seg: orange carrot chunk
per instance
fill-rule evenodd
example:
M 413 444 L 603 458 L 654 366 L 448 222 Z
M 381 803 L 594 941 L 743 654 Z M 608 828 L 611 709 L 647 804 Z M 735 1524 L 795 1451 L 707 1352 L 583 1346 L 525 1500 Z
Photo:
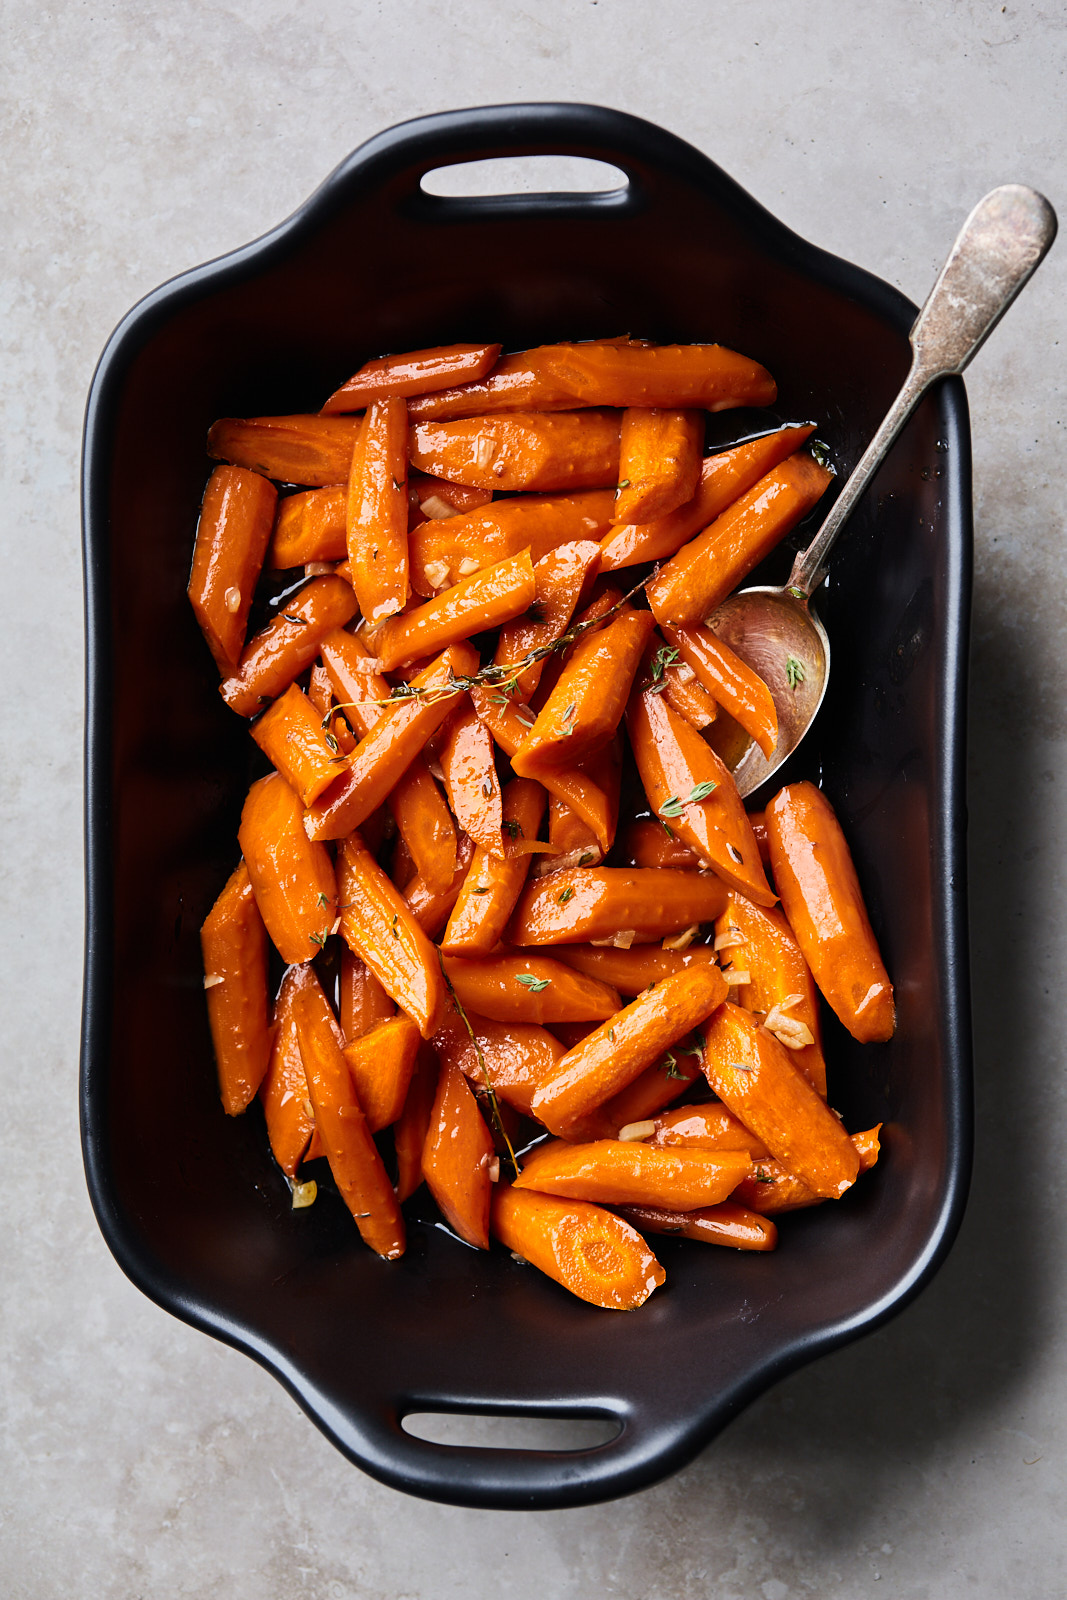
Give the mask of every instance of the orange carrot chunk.
M 514 1187 L 607 1204 L 664 1206 L 677 1212 L 722 1203 L 752 1169 L 746 1152 L 652 1148 L 636 1140 L 624 1141 L 607 1139 L 588 1144 L 574 1144 L 556 1139 L 538 1147 L 525 1160 Z
M 633 945 L 629 948 L 599 947 L 586 944 L 565 944 L 557 947 L 558 958 L 582 972 L 612 986 L 626 996 L 637 996 L 652 984 L 684 970 L 697 967 L 714 968 L 720 966 L 715 953 L 710 945 L 692 945 L 683 950 L 667 950 L 656 944 Z
M 481 1248 L 488 1248 L 490 1199 L 492 1189 L 491 1166 L 495 1159 L 493 1142 L 462 1072 L 447 1060 L 442 1066 L 423 1156 L 423 1175 L 446 1221 L 464 1241 Z
M 766 683 L 707 627 L 692 625 L 679 628 L 663 627 L 664 638 L 696 675 L 699 682 L 753 738 L 769 760 L 777 744 L 778 720 L 774 702 Z
M 553 414 L 534 411 L 479 417 L 468 420 L 416 422 L 410 429 L 409 450 L 411 463 L 429 474 L 482 488 L 503 491 L 565 491 L 616 485 L 618 478 L 620 421 L 616 412 L 588 410 Z
M 473 843 L 466 834 L 460 834 L 457 847 L 456 869 L 448 886 L 441 888 L 418 876 L 406 883 L 403 891 L 405 900 L 419 925 L 429 939 L 437 939 L 452 913 L 469 870 L 474 851 Z
M 668 824 L 656 819 L 641 819 L 628 825 L 622 836 L 622 847 L 629 864 L 645 868 L 672 868 L 682 870 L 698 870 L 701 864 L 699 856 L 686 845 L 676 838 Z
M 735 1192 L 735 1199 L 759 1214 L 771 1215 L 821 1204 L 824 1198 L 816 1193 L 800 1178 L 775 1159 L 757 1160 L 753 1173 L 740 1184 Z M 877 1163 L 880 1147 L 879 1135 L 881 1123 L 873 1128 L 854 1135 L 852 1141 L 858 1157 L 860 1173 L 867 1171 Z
M 494 1236 L 507 1248 L 583 1300 L 604 1309 L 627 1311 L 642 1305 L 666 1277 L 661 1265 L 638 1233 L 622 1218 L 591 1204 L 498 1184 L 492 1196 L 491 1225 Z
M 478 844 L 440 945 L 443 953 L 470 957 L 488 955 L 497 945 L 524 884 L 530 868 L 531 854 L 510 851 L 514 843 L 535 840 L 545 808 L 545 789 L 530 780 L 515 778 L 503 790 L 504 855 L 500 855 Z
M 418 1026 L 425 1039 L 437 1031 L 449 1003 L 436 952 L 405 901 L 371 855 L 358 831 L 345 838 L 338 855 L 338 882 L 341 900 L 341 934 L 350 950 L 368 965 L 387 993 Z
M 631 944 L 664 938 L 690 926 L 713 920 L 725 907 L 728 891 L 725 884 L 712 873 L 616 868 L 581 868 L 566 869 L 526 886 L 506 931 L 507 942 L 514 945 L 568 944 L 622 939 L 633 933 Z
M 401 397 L 378 400 L 368 409 L 363 428 L 353 450 L 348 480 L 346 532 L 350 577 L 362 614 L 373 625 L 403 609 L 409 593 L 408 566 L 407 423 L 406 404 Z
M 312 486 L 336 485 L 347 481 L 353 450 L 364 420 L 360 417 L 323 417 L 301 414 L 244 419 L 228 418 L 218 420 L 208 432 L 207 455 L 253 471 L 278 482 Z
M 716 923 L 716 947 L 736 1002 L 761 1018 L 763 1024 L 791 1053 L 796 1064 L 822 1098 L 826 1099 L 826 1068 L 822 1053 L 818 995 L 812 976 L 798 944 L 781 909 L 757 907 L 744 896 L 731 894 L 729 904 Z
M 610 526 L 614 492 L 606 488 L 561 496 L 524 495 L 497 501 L 462 515 L 426 521 L 410 532 L 409 544 L 411 580 L 416 593 L 428 595 L 448 587 L 462 578 L 528 549 L 535 564 L 559 547 L 572 542 L 598 542 Z M 483 493 L 453 485 L 449 492 Z
M 293 1005 L 294 994 L 304 978 L 313 975 L 311 967 L 297 966 L 288 969 L 282 981 L 272 1014 L 273 1040 L 267 1073 L 259 1090 L 272 1151 L 279 1166 L 290 1180 L 294 1179 L 314 1130 L 314 1118 L 300 1050 Z
M 310 805 L 335 780 L 344 761 L 336 742 L 331 745 L 322 727 L 322 718 L 298 686 L 293 684 L 251 726 L 252 737 L 306 805 Z
M 767 1159 L 769 1155 L 766 1145 L 741 1122 L 722 1103 L 710 1102 L 702 1105 L 687 1105 L 664 1111 L 655 1118 L 656 1128 L 648 1142 L 654 1147 L 682 1146 L 712 1150 L 731 1149 L 747 1151 L 753 1160 Z
M 621 1215 L 641 1232 L 671 1235 L 695 1241 L 746 1250 L 767 1251 L 776 1248 L 778 1236 L 776 1225 L 767 1218 L 732 1200 L 720 1204 L 687 1212 L 679 1212 L 648 1206 L 627 1206 L 620 1208 Z
M 496 1021 L 547 1023 L 604 1019 L 613 1015 L 621 1005 L 617 991 L 593 978 L 589 978 L 561 962 L 548 957 L 501 954 L 470 960 L 446 956 L 445 971 L 461 1005 Z
M 287 569 L 315 562 L 334 562 L 343 560 L 347 554 L 346 526 L 347 490 L 346 485 L 335 485 L 290 495 L 279 502 L 269 551 L 268 564 L 272 569 Z
M 383 1021 L 371 1030 L 345 1045 L 342 1051 L 370 1132 L 376 1133 L 393 1124 L 402 1112 L 415 1064 L 420 1042 L 419 1030 L 411 1019 L 401 1014 Z
M 485 377 L 496 362 L 501 350 L 500 344 L 455 344 L 376 358 L 368 361 L 344 384 L 331 395 L 322 408 L 323 415 L 361 410 L 388 396 L 404 396 L 425 394 Z
M 470 1081 L 476 1092 L 492 1089 L 499 1100 L 526 1116 L 530 1115 L 533 1095 L 565 1053 L 565 1047 L 545 1028 L 529 1022 L 496 1022 L 468 1009 L 467 1015 L 470 1031 L 454 1011 L 431 1042 L 440 1059 L 452 1061 Z
M 704 419 L 701 411 L 635 407 L 625 410 L 621 419 L 619 485 L 615 508 L 615 521 L 623 525 L 641 523 L 666 515 L 692 499 L 699 483 L 704 436 Z
M 223 1105 L 228 1115 L 240 1114 L 252 1100 L 267 1071 L 272 1046 L 267 1018 L 266 931 L 253 891 L 246 862 L 242 861 L 231 875 L 203 924 L 201 936 L 207 1009 Z
M 440 760 L 446 794 L 458 825 L 481 849 L 495 857 L 503 857 L 503 822 L 501 790 L 495 764 L 492 736 L 467 699 L 452 714 L 445 728 Z
M 250 718 L 262 710 L 267 701 L 281 694 L 314 660 L 325 637 L 349 621 L 358 609 L 350 585 L 335 574 L 315 579 L 285 604 L 285 608 L 246 647 L 237 670 L 220 684 L 220 693 L 228 705 L 238 714 Z
M 303 813 L 298 797 L 283 777 L 274 773 L 254 783 L 244 804 L 238 835 L 259 909 L 272 940 L 287 965 L 309 961 L 322 950 L 337 914 L 337 889 L 333 865 L 324 846 L 310 842 L 303 826 Z
M 529 552 L 524 551 L 492 567 L 470 575 L 433 600 L 385 623 L 375 636 L 374 646 L 383 673 L 428 656 L 431 652 L 511 620 L 529 607 L 535 596 L 535 580 Z
M 261 477 L 239 467 L 222 466 L 214 470 L 206 488 L 199 520 L 188 588 L 188 596 L 221 675 L 235 673 L 244 644 L 250 606 L 270 536 L 278 492 Z
M 363 961 L 346 948 L 342 953 L 339 984 L 339 1016 L 344 1041 L 350 1042 L 361 1037 L 395 1015 L 395 1006 L 375 976 Z

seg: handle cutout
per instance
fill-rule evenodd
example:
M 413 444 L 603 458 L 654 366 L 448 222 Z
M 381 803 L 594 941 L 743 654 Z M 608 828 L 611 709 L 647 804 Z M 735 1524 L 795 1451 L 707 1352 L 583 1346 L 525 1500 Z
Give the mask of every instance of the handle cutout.
M 550 1451 L 584 1451 L 609 1443 L 621 1432 L 622 1424 L 618 1419 L 605 1417 L 545 1417 L 526 1415 L 516 1416 L 461 1413 L 413 1412 L 401 1418 L 401 1426 L 407 1434 L 426 1442 L 460 1448 Z
M 581 194 L 615 192 L 628 187 L 627 175 L 614 165 L 583 157 L 543 155 L 486 158 L 433 169 L 422 176 L 421 187 L 424 193 L 441 198 L 497 197 L 512 194 L 576 193 Z

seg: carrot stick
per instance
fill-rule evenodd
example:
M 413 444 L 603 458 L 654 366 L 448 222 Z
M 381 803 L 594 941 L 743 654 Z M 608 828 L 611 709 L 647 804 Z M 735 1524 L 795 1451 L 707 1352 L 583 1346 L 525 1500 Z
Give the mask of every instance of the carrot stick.
M 750 1012 L 758 1015 L 763 1024 L 791 1053 L 794 1061 L 822 1098 L 826 1099 L 826 1068 L 822 1053 L 818 996 L 812 976 L 800 948 L 780 908 L 758 908 L 743 896 L 731 894 L 729 904 L 716 923 L 716 947 L 727 977 L 747 975 L 747 982 L 731 984 L 733 1000 Z
M 396 699 L 355 748 L 342 774 L 306 814 L 305 825 L 310 839 L 338 839 L 360 824 L 383 803 L 432 735 L 455 707 L 455 694 L 446 690 L 450 677 L 476 671 L 479 659 L 471 646 L 462 641 L 448 647 L 412 684 L 413 689 L 441 692 Z
M 728 1002 L 719 1009 L 706 1028 L 705 1074 L 712 1089 L 738 1119 L 764 1142 L 770 1153 L 823 1198 L 837 1198 L 851 1186 L 859 1169 L 857 1154 L 842 1126 L 791 1059 L 788 1051 L 740 1007 Z
M 496 362 L 501 350 L 500 344 L 455 344 L 376 358 L 368 361 L 344 384 L 333 393 L 321 409 L 323 415 L 361 410 L 388 396 L 404 396 L 425 394 L 485 377 Z
M 434 1037 L 432 1044 L 440 1059 L 454 1062 L 478 1091 L 491 1088 L 499 1100 L 526 1116 L 530 1116 L 532 1098 L 538 1088 L 552 1073 L 565 1052 L 564 1046 L 545 1028 L 530 1022 L 498 1022 L 467 1010 L 471 1034 L 454 1012 Z
M 623 1130 L 645 1122 L 650 1124 L 664 1108 L 689 1090 L 700 1076 L 702 1056 L 697 1044 L 680 1042 L 652 1065 L 646 1068 L 629 1084 L 594 1110 L 576 1119 L 561 1130 L 561 1136 L 571 1142 L 583 1143 L 606 1138 L 617 1139 Z M 697 1029 L 692 1038 L 698 1040 L 702 1037 Z
M 660 561 L 675 555 L 684 544 L 705 528 L 762 477 L 793 452 L 814 430 L 813 426 L 784 428 L 777 432 L 704 458 L 701 464 L 700 480 L 693 498 L 665 516 L 643 523 L 615 524 L 601 540 L 601 569 L 605 572 L 647 562 Z
M 409 533 L 424 520 L 440 520 L 466 514 L 491 503 L 492 491 L 452 483 L 414 469 L 408 469 Z
M 832 480 L 832 474 L 808 455 L 797 453 L 772 470 L 671 559 L 647 587 L 648 602 L 660 625 L 703 622 L 814 506 Z
M 221 682 L 220 693 L 232 710 L 247 718 L 259 713 L 267 702 L 281 694 L 313 661 L 325 636 L 351 619 L 357 608 L 350 586 L 342 579 L 332 575 L 315 579 L 285 604 L 285 609 L 247 645 L 236 672 Z
M 415 1021 L 425 1039 L 436 1031 L 449 1004 L 435 949 L 417 923 L 409 907 L 370 854 L 357 831 L 345 838 L 338 855 L 338 879 L 341 901 L 341 933 L 350 950 L 365 962 L 397 1005 Z
M 463 1240 L 477 1247 L 488 1248 L 490 1203 L 492 1187 L 490 1168 L 494 1160 L 494 1144 L 461 1071 L 447 1060 L 442 1066 L 423 1155 L 423 1173 L 432 1194 L 447 1223 Z
M 445 728 L 440 760 L 446 794 L 458 826 L 469 835 L 477 847 L 498 858 L 503 858 L 502 827 L 503 823 L 501 790 L 495 764 L 492 736 L 478 717 L 468 699 L 452 713 Z
M 512 619 L 528 608 L 536 591 L 530 552 L 526 551 L 463 579 L 443 594 L 403 615 L 386 622 L 374 638 L 381 672 L 391 671 L 403 664 L 422 659 L 431 652 Z
M 449 885 L 442 889 L 417 876 L 405 885 L 403 893 L 412 914 L 428 938 L 436 940 L 450 917 L 470 868 L 475 848 L 468 835 L 460 834 L 457 846 L 456 868 Z
M 616 988 L 622 995 L 635 996 L 647 989 L 649 985 L 680 972 L 697 967 L 717 968 L 719 964 L 711 945 L 693 945 L 684 950 L 665 950 L 657 944 L 636 944 L 629 948 L 598 947 L 586 944 L 562 944 L 557 949 L 558 957 L 578 970 Z
M 754 1211 L 766 1215 L 810 1207 L 822 1203 L 823 1197 L 818 1195 L 777 1160 L 767 1159 L 758 1161 L 753 1174 L 742 1182 L 735 1193 L 737 1199 Z M 852 1142 L 858 1156 L 860 1173 L 869 1170 L 878 1160 L 880 1123 L 875 1128 L 853 1135 Z
M 364 419 L 360 417 L 322 417 L 305 414 L 244 419 L 222 418 L 209 429 L 207 455 L 248 469 L 280 482 L 311 486 L 337 485 L 347 481 L 353 449 Z
M 353 451 L 348 483 L 346 530 L 350 577 L 362 614 L 373 625 L 403 609 L 409 593 L 408 572 L 407 418 L 405 401 L 398 396 L 376 401 L 368 410 L 361 433 Z
M 716 720 L 718 709 L 717 703 L 700 682 L 687 663 L 672 662 L 665 667 L 663 675 L 663 692 L 666 702 L 698 731 L 703 731 Z
M 893 990 L 875 939 L 847 842 L 828 799 L 808 781 L 784 787 L 765 809 L 772 868 L 788 920 L 818 986 L 845 1027 L 861 1042 L 888 1041 L 896 1027 Z
M 774 701 L 765 682 L 707 627 L 691 625 L 683 628 L 663 627 L 664 638 L 694 672 L 702 685 L 752 737 L 769 760 L 777 744 L 778 722 Z
M 214 469 L 206 489 L 200 514 L 188 588 L 189 599 L 221 675 L 235 673 L 243 649 L 250 607 L 270 536 L 277 494 L 273 486 L 257 475 L 239 467 L 225 466 Z
M 294 494 L 279 501 L 267 562 L 272 569 L 286 569 L 314 562 L 342 561 L 347 555 L 346 525 L 347 491 L 346 485 L 335 485 Z
M 321 661 L 313 667 L 309 676 L 308 699 L 318 714 L 320 726 L 329 744 L 330 738 L 337 743 L 338 753 L 349 754 L 355 748 L 356 741 L 344 716 L 334 709 L 333 688 L 329 675 Z
M 503 789 L 502 800 L 505 854 L 500 856 L 478 844 L 440 945 L 443 953 L 470 957 L 489 954 L 498 943 L 527 877 L 532 857 L 528 854 L 510 854 L 507 846 L 516 838 L 523 841 L 536 839 L 545 807 L 545 789 L 530 780 L 515 778 Z
M 259 1091 L 273 1156 L 287 1177 L 293 1180 L 314 1131 L 314 1120 L 293 1011 L 293 996 L 304 978 L 313 975 L 313 969 L 305 966 L 289 967 L 283 978 L 272 1014 L 273 1040 L 267 1072 Z
M 326 1019 L 333 1016 L 318 984 L 302 987 L 294 996 L 293 1005 L 303 1063 L 316 1124 L 337 1188 L 369 1247 L 386 1259 L 395 1259 L 405 1252 L 405 1229 L 397 1200 L 357 1099 L 348 1067 Z
M 636 1310 L 665 1279 L 664 1271 L 640 1235 L 621 1218 L 587 1202 L 559 1200 L 555 1197 L 498 1183 L 491 1198 L 491 1226 L 493 1234 L 507 1248 L 582 1299 L 606 1310 Z
M 526 495 L 498 501 L 463 515 L 425 522 L 412 531 L 409 542 L 411 581 L 416 592 L 425 596 L 445 588 L 461 578 L 528 549 L 535 564 L 558 547 L 573 542 L 598 542 L 610 526 L 615 491 L 606 488 L 559 496 Z M 453 485 L 453 491 L 480 493 Z
M 339 1000 L 340 1022 L 344 1040 L 351 1043 L 395 1015 L 395 1006 L 375 976 L 363 961 L 346 948 L 342 953 L 339 986 Z
M 636 340 L 548 345 L 502 358 L 487 378 L 412 401 L 412 416 L 439 418 L 469 417 L 484 412 L 535 407 L 546 411 L 586 406 L 638 406 L 697 407 L 714 411 L 740 406 L 770 406 L 776 397 L 776 385 L 768 373 L 756 362 L 718 345 L 655 346 Z
M 700 481 L 705 422 L 701 411 L 635 407 L 623 411 L 620 436 L 619 487 L 615 508 L 615 522 L 623 525 L 641 523 L 669 514 L 692 499 Z
M 500 631 L 494 657 L 495 665 L 517 666 L 531 653 L 554 645 L 565 632 L 584 589 L 595 573 L 599 560 L 599 547 L 593 540 L 586 540 L 561 545 L 541 558 L 534 567 L 535 592 L 533 601 L 527 613 L 504 625 Z M 516 674 L 515 687 L 504 685 L 501 692 L 528 701 L 539 683 L 547 659 L 543 657 Z
M 670 826 L 657 819 L 641 820 L 629 824 L 622 837 L 622 848 L 630 865 L 647 868 L 669 868 L 697 870 L 700 866 L 700 860 L 696 853 L 675 837 Z
M 704 1104 L 679 1106 L 663 1112 L 655 1118 L 655 1131 L 647 1141 L 654 1147 L 685 1146 L 712 1150 L 731 1149 L 747 1151 L 753 1160 L 769 1159 L 769 1152 L 765 1144 L 718 1101 Z
M 502 954 L 470 960 L 452 956 L 445 958 L 445 971 L 461 1005 L 496 1021 L 546 1023 L 605 1019 L 619 1010 L 619 996 L 614 989 L 549 957 Z
M 238 1115 L 250 1103 L 267 1071 L 272 1041 L 267 1020 L 266 931 L 253 892 L 246 862 L 241 861 L 229 879 L 204 922 L 201 933 L 206 1001 L 223 1105 L 228 1115 Z
M 505 935 L 512 945 L 571 944 L 610 939 L 631 932 L 638 943 L 677 933 L 680 929 L 715 919 L 726 903 L 727 888 L 714 874 L 601 867 L 568 869 L 525 886 Z M 569 901 L 560 899 L 567 888 L 574 891 Z
M 292 684 L 251 726 L 252 737 L 275 767 L 298 794 L 304 805 L 310 805 L 335 780 L 344 761 L 335 739 L 333 749 L 321 727 L 321 718 L 296 684 Z
M 628 1206 L 620 1208 L 620 1214 L 641 1232 L 672 1235 L 695 1241 L 747 1250 L 768 1251 L 776 1248 L 778 1236 L 776 1225 L 768 1219 L 733 1201 L 726 1201 L 721 1204 L 688 1212 L 678 1212 L 648 1206 Z
M 553 1132 L 560 1133 L 571 1123 L 622 1090 L 690 1030 L 700 1025 L 723 1003 L 727 990 L 721 973 L 709 968 L 693 968 L 660 981 L 600 1026 L 561 1060 L 553 1077 L 538 1090 L 533 1101 L 534 1114 Z
M 420 1042 L 419 1030 L 408 1016 L 398 1015 L 381 1022 L 370 1031 L 345 1045 L 342 1051 L 370 1132 L 376 1133 L 393 1124 L 402 1112 L 415 1064 Z
M 395 1124 L 393 1133 L 398 1172 L 397 1197 L 402 1204 L 423 1183 L 422 1154 L 429 1128 L 433 1105 L 436 1095 L 438 1071 L 436 1060 L 430 1047 L 424 1042 L 420 1049 L 402 1113 Z
M 524 1161 L 521 1173 L 512 1187 L 605 1204 L 662 1206 L 675 1211 L 686 1211 L 723 1202 L 752 1169 L 746 1152 L 685 1149 L 654 1149 L 640 1142 L 604 1139 L 583 1146 L 553 1139 L 535 1149 Z
M 588 410 L 553 414 L 534 411 L 441 422 L 431 421 L 415 422 L 408 437 L 411 464 L 428 473 L 465 484 L 500 491 L 555 492 L 614 486 L 618 480 L 620 423 L 616 412 Z
M 725 765 L 688 722 L 674 711 L 646 678 L 633 692 L 627 714 L 627 726 L 634 755 L 651 810 L 670 825 L 673 833 L 696 853 L 725 883 L 763 906 L 773 904 L 776 897 L 769 887 L 751 827 L 735 785 Z
M 322 950 L 337 914 L 337 887 L 331 858 L 323 845 L 310 842 L 303 826 L 303 812 L 297 795 L 284 779 L 275 773 L 257 781 L 250 790 L 243 807 L 238 836 L 259 910 L 274 945 L 287 965 L 309 961 Z

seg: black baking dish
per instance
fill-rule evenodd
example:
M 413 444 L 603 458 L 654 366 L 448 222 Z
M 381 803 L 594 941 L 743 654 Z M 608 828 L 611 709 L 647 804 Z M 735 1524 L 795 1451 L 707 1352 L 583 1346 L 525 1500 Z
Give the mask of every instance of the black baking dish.
M 198 927 L 235 860 L 235 833 L 249 767 L 185 596 L 210 423 L 219 416 L 311 409 L 370 354 L 466 339 L 503 339 L 505 348 L 628 332 L 663 341 L 718 340 L 764 362 L 778 378 L 782 414 L 816 419 L 840 469 L 851 467 L 905 374 L 913 307 L 890 286 L 796 238 L 694 149 L 649 123 L 594 106 L 533 104 L 437 115 L 389 130 L 354 153 L 295 215 L 265 238 L 163 285 L 129 313 L 105 348 L 89 397 L 85 431 L 84 526 L 88 640 L 87 824 L 88 899 L 81 1105 L 87 1184 L 105 1237 L 125 1272 L 162 1307 L 262 1361 L 351 1460 L 393 1487 L 461 1505 L 546 1508 L 598 1501 L 649 1485 L 687 1462 L 742 1406 L 784 1373 L 884 1321 L 930 1279 L 962 1217 L 970 1157 L 970 1062 L 964 872 L 964 695 L 971 550 L 968 425 L 962 383 L 943 382 L 910 422 L 840 544 L 820 607 L 835 646 L 831 693 L 802 758 L 803 775 L 820 777 L 845 823 L 899 999 L 899 1033 L 889 1046 L 859 1048 L 837 1028 L 828 1037 L 833 1102 L 852 1128 L 885 1121 L 884 1161 L 846 1200 L 784 1219 L 778 1253 L 754 1256 L 656 1240 L 669 1282 L 636 1314 L 597 1312 L 499 1250 L 479 1254 L 415 1220 L 407 1256 L 393 1265 L 372 1256 L 333 1196 L 298 1214 L 270 1157 L 259 1112 L 228 1120 L 218 1102 L 201 985 Z M 420 189 L 425 171 L 462 160 L 534 153 L 584 155 L 622 168 L 628 185 L 612 193 L 442 200 Z M 622 1427 L 611 1443 L 572 1453 L 459 1448 L 421 1442 L 400 1427 L 413 1410 L 616 1417 Z

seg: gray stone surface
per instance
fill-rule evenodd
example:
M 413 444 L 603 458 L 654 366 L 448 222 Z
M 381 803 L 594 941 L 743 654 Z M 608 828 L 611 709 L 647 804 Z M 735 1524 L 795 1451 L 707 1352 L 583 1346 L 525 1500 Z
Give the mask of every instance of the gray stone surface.
M 346 1465 L 267 1374 L 156 1309 L 125 1281 L 100 1239 L 85 1196 L 77 1141 L 76 1068 L 81 948 L 80 826 L 81 608 L 77 498 L 79 425 L 92 366 L 113 324 L 135 299 L 174 272 L 245 242 L 290 211 L 349 149 L 383 126 L 431 109 L 525 98 L 591 99 L 640 113 L 691 139 L 797 230 L 921 296 L 959 219 L 994 182 L 1028 180 L 1065 208 L 1064 21 L 1059 5 L 759 0 L 549 0 L 503 7 L 486 0 L 161 3 L 7 0 L 0 23 L 3 137 L 1 514 L 8 586 L 2 615 L 2 815 L 3 1157 L 8 1200 L 0 1248 L 0 1503 L 4 1594 L 12 1599 L 444 1600 L 451 1595 L 616 1595 L 629 1600 L 791 1600 L 797 1596 L 1048 1597 L 1061 1593 L 1065 1489 L 1064 1042 L 1056 997 L 1064 968 L 1065 753 L 1063 551 L 1065 262 L 1062 244 L 973 367 L 977 556 L 970 800 L 979 1144 L 973 1198 L 958 1246 L 930 1291 L 886 1330 L 787 1380 L 746 1412 L 687 1472 L 625 1504 L 566 1513 L 511 1516 L 434 1507 L 385 1490 Z

